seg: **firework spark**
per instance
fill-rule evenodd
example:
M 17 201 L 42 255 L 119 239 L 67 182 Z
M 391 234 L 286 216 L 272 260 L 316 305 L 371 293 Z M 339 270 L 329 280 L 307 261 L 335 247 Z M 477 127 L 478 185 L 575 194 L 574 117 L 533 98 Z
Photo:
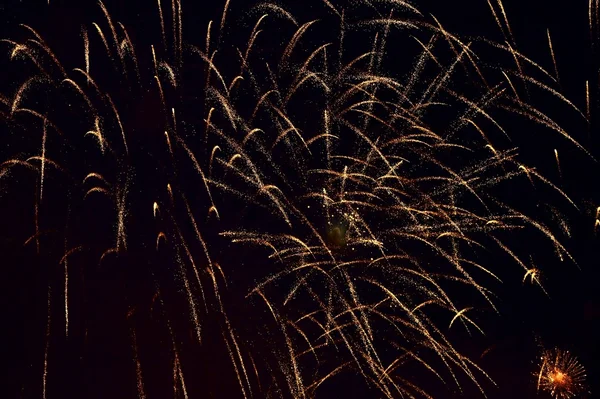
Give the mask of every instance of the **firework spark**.
M 569 352 L 555 348 L 552 350 L 545 350 L 542 355 L 540 369 L 537 375 L 537 389 L 543 391 L 550 393 L 556 399 L 569 399 L 575 397 L 586 390 L 585 382 L 586 378 L 586 372 L 583 366 L 579 363 L 578 359 Z

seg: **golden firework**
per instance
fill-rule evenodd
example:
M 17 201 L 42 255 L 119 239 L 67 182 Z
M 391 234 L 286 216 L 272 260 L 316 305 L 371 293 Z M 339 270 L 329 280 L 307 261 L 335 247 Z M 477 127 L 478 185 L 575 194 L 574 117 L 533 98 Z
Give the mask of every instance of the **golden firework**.
M 537 375 L 537 389 L 543 391 L 550 393 L 556 399 L 568 399 L 573 398 L 586 390 L 585 384 L 586 374 L 585 368 L 579 363 L 578 359 L 569 352 L 556 348 L 552 350 L 545 350 L 541 357 L 541 364 L 539 372 Z
M 10 136 L 16 143 L 0 161 L 0 178 L 19 180 L 13 196 L 35 199 L 35 212 L 16 202 L 35 215 L 35 232 L 25 243 L 35 240 L 41 264 L 61 264 L 59 277 L 48 279 L 48 291 L 64 293 L 64 314 L 57 312 L 48 297 L 47 338 L 42 381 L 53 380 L 54 320 L 64 321 L 64 339 L 87 334 L 86 320 L 68 305 L 96 300 L 73 275 L 77 271 L 90 286 L 99 285 L 98 274 L 135 253 L 145 264 L 129 282 L 137 289 L 140 275 L 151 278 L 156 287 L 144 297 L 165 335 L 156 343 L 135 315 L 147 304 L 131 291 L 125 296 L 131 355 L 131 378 L 142 398 L 153 382 L 146 354 L 161 345 L 169 355 L 173 373 L 163 379 L 187 397 L 202 394 L 185 375 L 193 372 L 190 364 L 207 362 L 188 349 L 211 347 L 218 341 L 242 397 L 263 397 L 273 390 L 297 398 L 315 397 L 318 386 L 339 373 L 352 373 L 384 397 L 431 397 L 428 384 L 406 377 L 417 368 L 445 384 L 461 385 L 464 374 L 483 394 L 486 373 L 454 346 L 446 332 L 448 328 L 480 331 L 477 308 L 496 309 L 488 282 L 500 279 L 487 251 L 513 260 L 531 282 L 539 285 L 540 267 L 527 267 L 512 244 L 519 230 L 528 238 L 536 235 L 562 259 L 572 259 L 551 224 L 523 210 L 506 193 L 534 183 L 546 186 L 566 206 L 576 206 L 566 194 L 532 166 L 522 164 L 501 119 L 506 110 L 559 133 L 569 144 L 584 151 L 581 145 L 547 115 L 522 100 L 510 77 L 552 94 L 572 108 L 576 107 L 553 88 L 552 75 L 509 45 L 491 44 L 515 59 L 517 65 L 503 67 L 501 75 L 478 59 L 473 46 L 401 0 L 374 11 L 370 1 L 357 1 L 351 9 L 365 8 L 352 19 L 341 1 L 326 2 L 325 21 L 297 22 L 292 12 L 269 3 L 257 4 L 248 15 L 254 28 L 231 22 L 227 0 L 217 28 L 208 21 L 205 40 L 183 36 L 181 1 L 172 0 L 170 13 L 158 0 L 161 43 L 135 47 L 127 31 L 100 2 L 103 18 L 83 29 L 82 65 L 65 66 L 36 31 L 26 25 L 21 41 L 1 40 L 13 68 L 28 68 L 30 76 L 0 98 L 0 120 L 11 125 Z M 583 378 L 578 365 L 561 353 L 544 356 L 538 385 L 560 399 L 569 398 Z M 405 69 L 386 64 L 387 54 L 406 43 L 401 58 L 411 60 Z M 228 43 L 227 29 L 245 30 L 243 43 Z M 513 38 L 502 2 L 495 19 Z M 60 235 L 60 250 L 55 250 L 44 234 Z M 541 77 L 526 75 L 521 65 L 533 67 Z M 368 47 L 344 44 L 359 37 Z

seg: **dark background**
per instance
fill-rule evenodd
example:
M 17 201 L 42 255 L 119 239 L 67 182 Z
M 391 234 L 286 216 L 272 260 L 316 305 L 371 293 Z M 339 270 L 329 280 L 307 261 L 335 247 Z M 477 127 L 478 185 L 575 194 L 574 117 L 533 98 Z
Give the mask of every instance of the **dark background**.
M 528 284 L 522 284 L 518 274 L 507 273 L 503 284 L 491 287 L 497 296 L 500 313 L 480 316 L 486 337 L 470 337 L 456 329 L 449 334 L 468 355 L 473 356 L 499 386 L 484 385 L 489 398 L 528 398 L 536 396 L 534 379 L 540 347 L 558 347 L 570 350 L 587 369 L 591 398 L 600 396 L 600 292 L 598 288 L 598 240 L 594 232 L 595 208 L 600 205 L 600 168 L 564 141 L 550 139 L 524 131 L 511 132 L 526 159 L 563 188 L 580 207 L 580 212 L 570 212 L 571 236 L 565 243 L 580 267 L 543 254 L 533 240 L 528 250 L 536 263 L 543 263 L 544 285 L 550 297 Z M 556 117 L 595 157 L 600 159 L 600 143 L 597 70 L 598 64 L 591 51 L 587 1 L 559 2 L 505 0 L 504 4 L 519 50 L 549 70 L 553 70 L 545 30 L 550 29 L 557 61 L 562 92 L 580 108 L 585 109 L 585 80 L 589 78 L 592 95 L 592 122 L 590 128 L 569 120 L 565 107 L 544 99 L 532 99 L 549 112 L 556 106 Z M 27 323 L 37 315 L 26 313 L 28 298 L 46 298 L 45 276 L 26 278 L 17 271 L 19 260 L 6 259 L 4 276 L 0 276 L 5 291 L 1 294 L 3 311 L 1 328 L 7 337 L 0 345 L 6 353 L 5 369 L 10 369 L 3 387 L 11 387 L 3 397 L 41 397 L 40 368 L 44 350 L 43 342 L 30 329 L 45 329 L 44 311 L 40 311 L 42 323 Z M 65 64 L 83 66 L 82 40 L 71 38 L 79 34 L 80 24 L 100 20 L 102 16 L 96 3 L 84 1 L 45 1 L 23 0 L 19 2 L 3 1 L 0 5 L 0 37 L 13 37 L 19 30 L 18 23 L 26 23 L 38 30 Z M 449 31 L 472 37 L 482 36 L 499 41 L 504 41 L 485 0 L 435 1 L 413 2 L 422 12 L 434 14 Z M 129 29 L 132 41 L 140 48 L 159 41 L 155 1 L 105 1 L 114 21 L 123 21 Z M 207 20 L 220 20 L 223 2 L 190 2 L 183 1 L 184 36 L 199 44 L 203 44 Z M 319 397 L 367 397 L 371 394 L 353 390 L 352 383 L 342 376 L 331 380 L 319 392 Z M 62 383 L 91 387 L 114 384 L 114 392 L 122 392 L 122 397 L 132 397 L 136 392 L 123 381 L 95 381 L 91 370 L 92 377 L 81 378 L 75 371 L 71 380 L 65 379 Z M 559 148 L 561 154 L 562 180 L 557 176 L 552 148 Z M 101 346 L 100 351 L 120 351 L 128 345 L 115 338 L 114 345 Z M 2 228 L 3 250 L 13 246 L 6 228 Z M 0 89 L 9 86 L 9 75 L 0 70 Z M 232 0 L 230 13 L 245 9 L 240 1 Z M 73 355 L 67 352 L 57 355 L 66 366 Z M 77 52 L 60 45 L 70 40 L 77 43 Z M 13 225 L 20 217 L 13 214 L 14 220 L 0 221 L 0 225 Z M 229 385 L 224 379 L 223 390 L 238 388 L 235 380 Z M 477 392 L 467 388 L 464 397 L 479 397 Z M 395 61 L 401 69 L 406 61 L 399 56 Z M 439 392 L 440 397 L 454 397 L 452 392 Z M 206 365 L 198 372 L 210 373 L 211 365 Z M 49 388 L 49 397 L 53 398 L 52 388 L 60 393 L 60 387 Z M 4 196 L 12 188 L 0 186 Z M 109 312 L 110 304 L 96 310 Z M 303 14 L 298 20 L 310 19 Z

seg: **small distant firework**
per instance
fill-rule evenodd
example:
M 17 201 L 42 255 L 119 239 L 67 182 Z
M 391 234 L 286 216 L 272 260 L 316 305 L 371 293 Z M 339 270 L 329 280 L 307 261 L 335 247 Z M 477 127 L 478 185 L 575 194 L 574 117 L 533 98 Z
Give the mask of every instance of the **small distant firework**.
M 553 398 L 560 399 L 567 399 L 576 397 L 579 393 L 583 393 L 586 389 L 585 384 L 586 374 L 585 369 L 579 362 L 576 357 L 569 352 L 556 348 L 552 350 L 545 350 L 541 357 L 541 363 L 540 370 L 537 376 L 537 390 L 547 392 L 551 394 Z

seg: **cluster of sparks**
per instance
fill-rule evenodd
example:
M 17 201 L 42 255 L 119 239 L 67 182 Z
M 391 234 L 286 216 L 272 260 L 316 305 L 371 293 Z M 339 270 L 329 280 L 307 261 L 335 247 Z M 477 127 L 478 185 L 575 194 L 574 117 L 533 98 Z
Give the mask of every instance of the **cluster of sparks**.
M 516 50 L 502 2 L 490 7 L 509 44 L 492 46 L 515 59 L 515 67 L 502 68 L 499 76 L 487 75 L 471 45 L 450 33 L 436 20 L 431 22 L 409 3 L 393 0 L 389 9 L 375 10 L 376 17 L 354 20 L 340 6 L 324 1 L 326 11 L 338 22 L 338 30 L 320 44 L 299 44 L 320 22 L 300 23 L 283 7 L 269 3 L 258 4 L 249 15 L 258 15 L 245 47 L 231 49 L 223 44 L 229 6 L 227 0 L 218 28 L 209 23 L 203 48 L 189 43 L 183 36 L 181 0 L 171 1 L 171 32 L 160 0 L 158 10 L 162 42 L 149 48 L 136 48 L 123 24 L 114 23 L 106 7 L 100 3 L 104 20 L 83 31 L 83 67 L 68 71 L 41 36 L 28 25 L 26 41 L 2 40 L 11 62 L 22 63 L 38 71 L 10 96 L 0 96 L 0 114 L 17 132 L 20 128 L 41 131 L 40 140 L 29 148 L 30 135 L 14 157 L 0 160 L 0 179 L 15 178 L 33 184 L 35 230 L 25 243 L 35 243 L 37 253 L 45 251 L 44 202 L 53 184 L 45 181 L 52 174 L 65 174 L 73 188 L 65 199 L 69 209 L 60 258 L 64 286 L 48 292 L 47 340 L 58 322 L 50 292 L 64 292 L 64 337 L 73 334 L 68 302 L 75 300 L 69 273 L 77 266 L 76 254 L 93 253 L 100 243 L 78 241 L 66 232 L 76 212 L 93 213 L 105 197 L 114 216 L 112 245 L 99 251 L 96 262 L 108 262 L 125 254 L 138 238 L 128 234 L 128 222 L 142 216 L 156 225 L 155 239 L 143 247 L 167 262 L 179 291 L 170 292 L 157 277 L 154 298 L 171 338 L 173 396 L 188 396 L 179 337 L 166 303 L 178 295 L 184 295 L 196 345 L 211 345 L 203 340 L 206 328 L 220 328 L 243 398 L 287 395 L 310 398 L 325 381 L 342 372 L 353 371 L 386 397 L 428 397 L 432 396 L 402 371 L 419 367 L 436 379 L 460 387 L 463 373 L 483 392 L 482 379 L 491 380 L 484 371 L 452 345 L 446 331 L 460 325 L 469 332 L 483 332 L 475 319 L 477 306 L 497 310 L 486 281 L 500 280 L 492 264 L 480 260 L 487 251 L 501 253 L 522 269 L 522 279 L 540 286 L 540 266 L 528 266 L 510 244 L 510 236 L 522 230 L 547 242 L 561 260 L 573 260 L 554 231 L 562 231 L 520 211 L 498 195 L 498 189 L 517 180 L 546 187 L 555 200 L 576 208 L 568 195 L 532 167 L 521 164 L 496 111 L 510 112 L 557 133 L 585 154 L 583 147 L 547 115 L 522 100 L 526 91 L 538 89 L 560 99 L 582 119 L 590 118 L 553 88 L 556 77 Z M 133 91 L 144 84 L 159 101 L 161 125 L 150 139 L 163 147 L 151 172 L 132 164 L 137 149 L 129 133 L 136 128 L 126 105 L 136 97 L 105 90 L 94 78 L 94 57 L 113 68 L 115 81 Z M 270 342 L 276 360 L 255 353 L 228 312 L 229 271 L 234 269 L 211 243 L 223 240 L 240 250 L 259 276 L 242 297 L 249 312 L 264 310 L 271 316 L 259 327 Z M 566 353 L 544 355 L 538 385 L 560 399 L 571 397 L 580 386 L 584 369 Z M 387 73 L 385 60 L 395 29 L 409 30 L 419 49 L 405 79 Z M 77 136 L 34 97 L 43 87 L 56 94 L 51 101 L 69 108 L 86 127 Z M 265 31 L 281 25 L 294 30 L 278 54 L 253 55 Z M 130 335 L 139 398 L 145 398 L 144 365 L 138 354 L 141 332 L 132 325 Z M 344 37 L 364 30 L 371 44 L 361 53 L 346 59 Z M 135 187 L 151 181 L 161 186 L 144 203 L 130 203 Z M 198 123 L 184 106 L 189 92 L 200 92 L 204 106 Z M 83 162 L 81 154 L 64 156 L 71 146 L 97 152 L 101 162 Z M 43 390 L 52 371 L 52 348 L 45 345 Z M 264 223 L 246 222 L 233 214 L 244 212 L 266 218 Z M 196 81 L 183 80 L 188 63 L 196 67 Z M 147 55 L 152 60 L 151 77 L 140 66 Z M 457 290 L 470 290 L 483 300 L 479 303 L 469 295 L 452 295 Z M 92 34 L 97 35 L 102 51 L 94 54 Z M 457 91 L 455 82 L 472 81 L 467 90 Z M 53 152 L 57 142 L 64 143 L 65 150 Z M 203 322 L 210 314 L 218 323 Z
M 576 397 L 579 394 L 585 392 L 585 385 L 586 373 L 584 368 L 574 356 L 570 352 L 557 349 L 544 351 L 541 360 L 540 370 L 537 376 L 537 389 L 550 393 L 556 399 L 568 399 Z

